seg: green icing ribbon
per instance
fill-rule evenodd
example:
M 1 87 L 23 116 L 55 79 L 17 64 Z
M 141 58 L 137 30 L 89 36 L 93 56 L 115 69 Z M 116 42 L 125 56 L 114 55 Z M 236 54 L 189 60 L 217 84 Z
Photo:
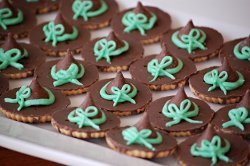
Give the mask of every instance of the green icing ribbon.
M 225 71 L 220 72 L 216 69 L 215 69 L 211 71 L 206 73 L 204 76 L 203 80 L 204 80 L 206 84 L 210 84 L 212 85 L 208 90 L 208 91 L 212 91 L 218 87 L 222 90 L 225 95 L 227 94 L 227 91 L 233 90 L 243 85 L 245 81 L 243 75 L 241 73 L 237 72 L 238 76 L 239 77 L 237 81 L 233 82 L 226 82 L 226 81 L 228 78 L 228 73 Z
M 3 100 L 7 103 L 16 103 L 20 106 L 17 109 L 17 111 L 19 111 L 24 107 L 36 106 L 41 105 L 49 105 L 53 104 L 55 100 L 55 96 L 54 95 L 49 89 L 45 88 L 43 88 L 47 91 L 49 98 L 47 99 L 33 99 L 27 100 L 31 95 L 31 89 L 27 86 L 22 86 L 16 93 L 16 98 L 14 99 L 10 98 L 6 98 Z
M 199 108 L 197 104 L 193 102 L 192 102 L 188 99 L 186 99 L 181 102 L 180 107 L 173 103 L 169 104 L 170 100 L 166 102 L 162 109 L 162 114 L 168 118 L 170 118 L 174 120 L 166 123 L 166 127 L 170 127 L 174 125 L 179 124 L 182 120 L 186 121 L 190 123 L 196 124 L 200 124 L 204 122 L 203 121 L 193 120 L 189 118 L 195 117 L 197 116 L 199 112 Z M 195 109 L 191 110 L 190 109 L 193 103 L 194 108 Z
M 93 118 L 98 115 L 98 111 L 100 111 L 94 106 L 89 106 L 84 110 L 81 108 L 77 108 L 69 113 L 68 118 L 69 121 L 77 124 L 79 128 L 81 128 L 89 126 L 97 130 L 100 130 L 100 126 L 99 125 L 104 123 L 105 121 L 106 123 L 106 115 L 102 112 L 101 111 L 102 115 L 100 118 Z
M 190 151 L 192 155 L 198 157 L 211 158 L 212 164 L 213 165 L 215 165 L 217 163 L 218 159 L 228 163 L 228 162 L 232 162 L 231 161 L 225 154 L 229 151 L 231 146 L 229 142 L 225 139 L 224 138 L 225 144 L 224 148 L 222 145 L 221 138 L 218 136 L 214 136 L 211 141 L 211 142 L 205 139 L 206 140 L 202 140 L 200 148 L 199 146 L 198 148 L 197 143 L 193 144 Z
M 131 11 L 126 13 L 125 13 L 122 19 L 122 23 L 125 27 L 124 32 L 126 32 L 128 33 L 134 30 L 139 30 L 140 34 L 144 36 L 146 35 L 146 32 L 144 32 L 153 28 L 157 20 L 157 18 L 155 14 L 153 13 L 151 13 L 151 16 L 149 20 L 145 15 L 141 13 L 135 14 L 135 13 Z
M 137 89 L 133 84 L 132 86 L 128 84 L 124 84 L 120 90 L 118 87 L 113 86 L 111 89 L 111 92 L 114 94 L 107 94 L 106 89 L 107 91 L 107 87 L 110 83 L 109 81 L 105 86 L 101 88 L 100 93 L 101 97 L 107 100 L 111 100 L 115 103 L 113 103 L 114 108 L 119 103 L 127 102 L 127 101 L 131 103 L 136 104 L 136 102 L 133 98 L 137 95 Z M 131 89 L 131 88 L 133 88 L 132 92 Z
M 111 56 L 118 56 L 125 52 L 129 49 L 129 45 L 128 42 L 124 41 L 123 40 L 124 45 L 123 47 L 116 49 L 117 45 L 115 41 L 109 41 L 106 39 L 102 39 L 98 41 L 97 41 L 94 46 L 94 55 L 97 56 L 96 60 L 97 62 L 101 60 L 102 59 L 107 59 L 105 60 L 109 63 L 111 63 Z
M 20 50 L 15 48 L 11 49 L 7 51 L 4 51 L 1 47 L 0 49 L 0 70 L 3 70 L 9 67 L 10 66 L 18 69 L 19 70 L 23 69 L 25 67 L 20 63 L 18 63 L 18 61 L 25 57 L 28 57 L 28 53 L 27 50 L 24 50 L 24 51 L 23 55 L 22 55 Z
M 7 8 L 2 8 L 4 9 L 0 9 L 0 27 L 5 30 L 7 30 L 9 25 L 15 25 L 21 23 L 23 20 L 23 13 L 22 11 L 18 9 L 18 12 L 16 17 L 15 18 L 11 18 L 13 15 L 13 11 L 12 13 L 11 9 Z
M 176 67 L 168 69 L 164 69 L 167 67 L 173 64 L 173 58 L 170 56 L 166 56 L 161 60 L 160 64 L 157 59 L 153 59 L 148 63 L 147 67 L 147 71 L 154 77 L 150 82 L 152 82 L 156 80 L 159 76 L 165 76 L 173 80 L 175 79 L 174 74 L 178 73 L 183 67 L 183 62 L 178 58 L 177 57 L 178 65 Z
M 198 49 L 204 50 L 207 48 L 204 45 L 205 39 L 206 41 L 206 36 L 205 32 L 199 29 L 194 28 L 194 29 L 191 30 L 188 35 L 182 35 L 180 40 L 178 36 L 179 32 L 179 31 L 174 32 L 171 38 L 172 42 L 178 47 L 187 50 L 189 54 L 191 54 L 193 50 Z
M 152 133 L 152 131 L 148 129 L 145 129 L 138 131 L 139 130 L 135 127 L 129 127 L 131 128 L 124 129 L 122 132 L 123 139 L 127 141 L 126 144 L 128 145 L 137 144 L 142 145 L 149 149 L 153 151 L 155 151 L 155 149 L 152 144 L 158 144 L 162 143 L 163 139 L 161 134 L 158 131 L 157 133 L 157 137 L 155 138 L 149 138 L 149 137 Z
M 240 51 L 240 44 L 239 42 L 236 46 L 235 44 L 234 51 L 233 49 L 234 54 L 238 59 L 243 60 L 248 60 L 250 63 L 250 47 L 248 46 L 244 46 Z
M 56 71 L 56 65 L 54 65 L 51 69 L 51 76 L 55 81 L 54 80 L 53 84 L 55 87 L 63 85 L 67 83 L 72 83 L 78 85 L 83 85 L 82 83 L 77 80 L 78 79 L 83 77 L 85 73 L 85 70 L 82 64 L 80 64 L 80 70 L 79 67 L 75 64 L 74 63 L 70 65 L 70 67 L 66 70 L 62 70 Z
M 73 27 L 73 32 L 70 34 L 65 34 L 65 27 L 61 24 L 59 24 L 55 25 L 54 21 L 52 21 L 47 24 L 43 26 L 43 31 L 46 38 L 45 37 L 45 41 L 46 43 L 52 41 L 52 46 L 56 47 L 57 43 L 60 42 L 71 40 L 73 40 L 77 38 L 78 36 L 78 31 L 76 27 Z
M 248 124 L 250 124 L 250 118 L 248 116 L 248 112 L 247 108 L 243 107 L 241 107 L 233 109 L 228 112 L 228 115 L 230 119 L 231 120 L 222 124 L 223 128 L 227 128 L 231 126 L 233 126 L 237 127 L 241 130 L 244 131 L 245 128 L 244 127 L 243 123 Z
M 80 17 L 82 17 L 84 21 L 88 21 L 89 19 L 89 18 L 98 16 L 104 13 L 108 10 L 108 7 L 105 1 L 104 0 L 100 0 L 101 2 L 101 7 L 98 9 L 94 11 L 90 11 L 94 6 L 93 2 L 90 0 L 87 1 L 75 0 L 73 4 L 72 5 L 72 10 L 74 13 L 73 19 L 76 20 Z

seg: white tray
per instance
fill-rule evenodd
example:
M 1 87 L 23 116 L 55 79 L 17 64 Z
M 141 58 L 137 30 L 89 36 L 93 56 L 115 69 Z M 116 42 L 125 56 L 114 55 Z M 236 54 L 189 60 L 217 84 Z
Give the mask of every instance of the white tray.
M 85 165 L 89 166 L 96 165 L 121 165 L 151 166 L 160 164 L 169 165 L 178 165 L 174 157 L 174 156 L 162 159 L 146 160 L 130 157 L 116 152 L 108 148 L 104 139 L 93 139 L 86 141 L 81 140 L 62 135 L 58 133 L 48 124 L 41 124 L 31 125 L 18 122 L 7 119 L 0 114 L 0 146 L 24 153 L 30 155 L 68 165 Z M 170 14 L 173 21 L 172 28 L 178 27 L 185 24 L 188 20 L 192 18 L 195 24 L 198 25 L 210 26 L 218 30 L 223 34 L 225 41 L 249 35 L 250 31 L 250 22 L 249 20 L 250 12 L 249 8 L 250 4 L 250 0 L 233 1 L 235 0 L 212 0 L 208 1 L 194 0 L 177 0 L 173 1 L 169 0 L 140 0 L 145 4 L 156 6 L 166 11 Z M 138 121 L 141 115 L 134 116 L 121 118 L 121 126 L 132 125 Z M 136 6 L 137 0 L 117 0 L 121 10 L 127 8 Z M 145 46 L 145 55 L 148 55 L 160 52 L 160 45 L 159 43 L 148 46 Z M 10 89 L 29 83 L 31 79 L 10 80 Z M 219 65 L 219 61 L 217 59 L 213 59 L 208 62 L 196 64 L 198 69 L 202 69 L 209 66 Z M 105 29 L 92 32 L 92 38 L 108 35 L 112 28 L 105 28 Z M 76 96 L 70 97 L 71 102 L 71 106 L 77 106 L 84 100 L 85 95 Z M 175 94 L 176 90 L 165 92 L 153 92 L 153 100 L 157 99 L 161 97 Z M 38 23 L 54 19 L 55 13 L 41 16 L 38 17 Z M 116 73 L 100 73 L 100 79 L 114 77 Z M 214 110 L 218 110 L 221 106 L 213 104 L 209 104 Z M 186 91 L 188 95 L 194 97 L 187 86 Z M 130 77 L 129 72 L 124 72 L 126 77 Z M 178 142 L 182 141 L 184 139 L 178 139 Z M 51 60 L 55 58 L 50 58 L 47 60 Z M 77 58 L 82 59 L 78 55 Z M 27 42 L 27 40 L 22 41 Z

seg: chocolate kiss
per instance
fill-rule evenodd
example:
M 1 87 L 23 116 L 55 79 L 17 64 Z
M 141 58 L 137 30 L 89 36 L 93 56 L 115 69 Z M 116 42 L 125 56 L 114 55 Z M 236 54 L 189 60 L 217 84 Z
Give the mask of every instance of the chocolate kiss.
M 188 35 L 191 30 L 192 29 L 196 27 L 194 25 L 192 21 L 193 20 L 189 20 L 187 24 L 179 30 L 178 36 L 181 40 L 182 35 Z
M 62 24 L 63 25 L 65 29 L 64 33 L 72 33 L 73 31 L 73 29 L 71 25 L 64 19 L 63 15 L 59 12 L 58 12 L 54 21 L 55 23 L 55 25 L 60 24 Z
M 169 104 L 173 103 L 174 104 L 178 106 L 179 107 L 182 101 L 186 99 L 188 99 L 188 98 L 185 92 L 184 87 L 185 86 L 181 86 L 178 90 L 177 94 L 170 100 Z
M 164 57 L 168 55 L 166 44 L 164 44 L 166 43 L 162 44 L 162 49 L 160 53 L 160 55 L 159 53 L 156 57 L 155 55 L 155 59 L 159 60 L 158 61 L 158 62 L 162 62 L 161 61 Z
M 250 89 L 248 89 L 244 95 L 240 103 L 237 104 L 237 107 L 245 107 L 250 110 Z
M 237 72 L 233 69 L 231 67 L 229 63 L 227 58 L 225 57 L 224 57 L 222 65 L 218 68 L 219 73 L 220 72 L 225 71 L 228 73 L 228 77 L 227 81 L 232 82 L 236 81 L 238 80 L 238 76 Z
M 213 137 L 217 135 L 217 134 L 214 129 L 214 128 L 215 127 L 210 124 L 209 123 L 207 127 L 199 137 L 196 142 L 198 146 L 200 146 L 202 141 L 205 140 L 211 141 Z M 222 143 L 224 142 L 223 140 Z
M 0 9 L 7 8 L 9 8 L 13 13 L 15 17 L 17 14 L 17 8 L 15 7 L 11 4 L 10 4 L 8 0 L 2 0 L 0 4 Z
M 113 41 L 112 40 L 116 42 L 117 48 L 120 48 L 124 46 L 124 45 L 123 41 L 118 38 L 114 32 L 110 32 L 106 39 L 109 41 Z
M 139 130 L 137 131 L 140 131 L 144 129 L 148 129 L 152 131 L 152 134 L 150 136 L 151 138 L 155 138 L 157 136 L 156 132 L 152 126 L 149 120 L 148 114 L 145 112 L 142 117 L 139 121 L 140 122 L 138 122 L 133 126 L 135 127 Z
M 74 58 L 72 54 L 68 49 L 67 52 L 67 53 L 65 57 L 59 61 L 58 62 L 56 65 L 56 69 L 57 71 L 60 70 L 67 70 L 73 62 L 75 64 L 78 66 L 80 66 L 79 64 Z
M 107 87 L 106 91 L 108 94 L 112 94 L 111 88 L 114 86 L 119 88 L 120 90 L 125 83 L 126 85 L 126 81 L 122 73 L 122 72 L 119 71 L 116 76 L 109 84 Z
M 37 77 L 34 77 L 31 82 L 29 86 L 31 90 L 31 94 L 30 99 L 35 99 L 48 98 L 48 94 L 47 92 L 40 84 L 37 80 Z
M 2 48 L 6 51 L 14 48 L 18 49 L 23 53 L 24 52 L 24 48 L 22 48 L 20 44 L 18 44 L 14 38 L 13 38 L 11 33 L 9 33 L 7 39 L 1 47 Z
M 245 46 L 246 46 L 250 47 L 250 34 L 247 38 L 240 42 L 240 49 L 241 49 Z
M 90 93 L 88 92 L 86 95 L 85 99 L 81 105 L 80 106 L 81 108 L 85 110 L 87 107 L 91 106 L 95 106 L 95 105 L 92 98 Z
M 151 13 L 148 9 L 143 6 L 141 2 L 138 2 L 136 8 L 133 9 L 133 12 L 136 14 L 140 14 L 138 13 L 144 14 L 149 20 L 151 17 Z

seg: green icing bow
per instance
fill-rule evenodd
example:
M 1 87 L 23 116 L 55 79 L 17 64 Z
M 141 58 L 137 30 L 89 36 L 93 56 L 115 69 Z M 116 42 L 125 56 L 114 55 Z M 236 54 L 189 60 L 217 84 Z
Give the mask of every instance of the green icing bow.
M 157 19 L 156 15 L 152 13 L 151 16 L 151 17 L 149 20 L 144 14 L 140 13 L 136 14 L 130 11 L 130 12 L 125 13 L 125 14 L 122 19 L 122 22 L 125 27 L 124 32 L 126 32 L 128 33 L 134 30 L 139 30 L 140 34 L 144 36 L 145 34 L 146 36 L 145 30 L 149 30 L 152 29 L 157 20 Z
M 127 145 L 136 144 L 142 145 L 149 149 L 153 151 L 155 151 L 155 149 L 152 144 L 158 144 L 162 143 L 163 139 L 161 134 L 158 131 L 157 133 L 157 137 L 155 138 L 149 138 L 149 137 L 152 133 L 152 131 L 148 129 L 145 129 L 138 131 L 139 130 L 135 127 L 129 127 L 131 128 L 124 129 L 122 132 L 123 139 L 127 141 Z
M 101 97 L 107 100 L 112 100 L 114 102 L 113 106 L 115 107 L 119 103 L 127 102 L 127 101 L 131 103 L 136 104 L 136 102 L 133 98 L 137 95 L 137 89 L 133 84 L 132 86 L 128 84 L 124 84 L 120 90 L 118 87 L 113 86 L 111 89 L 111 92 L 114 94 L 107 94 L 106 89 L 107 91 L 107 87 L 110 83 L 109 81 L 100 91 L 100 93 Z M 132 93 L 131 91 L 131 87 L 133 88 Z
M 244 131 L 245 128 L 244 127 L 243 123 L 245 123 L 249 124 L 250 122 L 250 118 L 248 118 L 248 110 L 244 107 L 239 107 L 241 108 L 236 108 L 229 111 L 228 114 L 228 115 L 230 119 L 231 120 L 222 124 L 223 128 L 227 128 L 231 126 L 233 126 L 237 127 L 241 130 Z
M 199 148 L 196 143 L 191 146 L 191 154 L 194 156 L 207 158 L 211 158 L 212 162 L 212 165 L 214 165 L 216 164 L 218 159 L 219 159 L 228 163 L 229 162 L 231 161 L 225 154 L 229 151 L 231 146 L 229 142 L 225 139 L 224 138 L 225 144 L 225 145 L 223 148 L 222 145 L 221 138 L 218 136 L 214 136 L 211 141 L 211 142 L 207 140 L 202 140 L 201 145 Z
M 20 50 L 18 49 L 11 49 L 7 51 L 4 51 L 1 47 L 0 50 L 0 70 L 6 69 L 9 66 L 16 68 L 19 70 L 23 69 L 25 67 L 20 63 L 17 62 L 23 58 L 28 56 L 28 54 L 27 50 L 25 50 L 23 55 L 22 55 Z
M 55 25 L 54 21 L 51 21 L 51 22 L 45 25 L 44 24 L 43 30 L 44 34 L 46 38 L 45 37 L 45 42 L 49 42 L 52 41 L 52 46 L 56 46 L 58 42 L 64 42 L 62 41 L 72 40 L 76 39 L 78 35 L 78 31 L 76 27 L 73 27 L 73 32 L 70 34 L 65 34 L 65 27 L 61 24 L 59 24 Z
M 98 115 L 99 110 L 94 106 L 89 106 L 84 110 L 81 108 L 77 108 L 71 112 L 70 112 L 68 116 L 68 120 L 73 123 L 76 123 L 80 129 L 81 128 L 88 126 L 89 126 L 97 130 L 100 130 L 100 126 L 99 125 L 104 123 L 106 120 L 106 115 L 102 112 L 101 111 L 102 115 L 100 118 L 93 118 Z
M 0 9 L 0 27 L 5 30 L 9 29 L 7 27 L 10 25 L 15 25 L 22 22 L 23 20 L 23 14 L 21 10 L 18 10 L 17 16 L 15 18 L 11 18 L 13 15 L 13 11 L 12 13 L 11 9 L 7 8 L 2 8 L 4 9 Z
M 206 34 L 202 30 L 193 28 L 195 29 L 193 29 L 191 30 L 188 35 L 182 35 L 180 40 L 178 36 L 179 32 L 180 31 L 175 31 L 177 32 L 173 33 L 172 38 L 171 37 L 173 43 L 180 48 L 185 49 L 187 50 L 189 54 L 191 54 L 193 50 L 198 49 L 204 50 L 207 48 L 204 45 L 204 43 L 206 39 Z
M 169 78 L 174 80 L 176 78 L 172 75 L 178 73 L 183 67 L 183 62 L 179 59 L 177 59 L 178 63 L 178 65 L 176 67 L 168 69 L 164 69 L 167 67 L 173 64 L 173 58 L 170 56 L 166 56 L 161 60 L 160 64 L 157 59 L 154 59 L 149 62 L 147 66 L 147 69 L 150 74 L 154 77 L 150 82 L 152 82 L 156 80 L 159 76 L 164 76 L 169 77 Z
M 199 111 L 199 107 L 195 103 L 190 101 L 189 99 L 186 99 L 181 102 L 180 107 L 173 103 L 169 104 L 169 102 L 168 100 L 164 106 L 163 105 L 162 111 L 163 115 L 169 118 L 173 119 L 174 120 L 167 123 L 166 122 L 166 127 L 170 127 L 174 125 L 178 124 L 183 120 L 184 120 L 190 123 L 199 124 L 204 122 L 196 120 L 189 119 L 198 115 Z M 193 103 L 194 108 L 195 109 L 191 110 L 190 109 Z
M 115 41 L 109 41 L 106 39 L 102 39 L 98 41 L 97 41 L 94 46 L 94 55 L 97 56 L 96 60 L 97 62 L 101 60 L 102 59 L 107 59 L 105 60 L 109 63 L 111 63 L 111 56 L 118 56 L 129 49 L 129 44 L 125 41 L 123 41 L 124 45 L 123 47 L 116 49 L 117 45 Z
M 101 7 L 97 10 L 93 11 L 89 11 L 93 8 L 94 5 L 92 1 L 91 0 L 87 1 L 75 0 L 73 4 L 72 5 L 72 10 L 74 13 L 73 19 L 76 20 L 80 17 L 82 17 L 84 21 L 89 21 L 87 20 L 91 17 L 95 17 L 100 15 L 106 12 L 108 8 L 108 7 L 105 1 L 103 0 L 101 0 Z
M 240 43 L 236 44 L 238 45 L 235 45 L 233 52 L 234 50 L 234 54 L 238 59 L 243 60 L 248 60 L 250 63 L 250 47 L 248 46 L 244 46 L 243 49 L 242 47 L 240 51 L 239 47 L 240 49 Z
M 66 70 L 60 70 L 56 72 L 56 66 L 54 65 L 51 69 L 51 75 L 54 80 L 57 80 L 53 82 L 53 84 L 55 87 L 63 85 L 67 83 L 72 83 L 78 85 L 83 85 L 82 83 L 77 80 L 78 79 L 83 77 L 85 72 L 83 65 L 80 64 L 80 70 L 79 67 L 75 64 L 71 64 L 69 68 Z
M 20 106 L 17 109 L 17 111 L 19 111 L 24 107 L 36 106 L 41 105 L 48 105 L 53 104 L 55 100 L 55 96 L 53 94 L 49 89 L 45 88 L 43 88 L 47 91 L 49 98 L 47 99 L 33 99 L 27 100 L 31 95 L 31 89 L 27 86 L 22 86 L 16 93 L 16 98 L 14 99 L 10 98 L 6 98 L 3 100 L 7 103 L 16 103 Z
M 218 87 L 222 90 L 225 95 L 226 95 L 228 90 L 233 90 L 239 87 L 244 84 L 245 81 L 243 75 L 241 73 L 237 72 L 238 76 L 239 77 L 237 81 L 233 82 L 226 82 L 226 81 L 228 78 L 228 73 L 225 71 L 220 72 L 216 69 L 215 69 L 211 71 L 206 73 L 204 76 L 203 80 L 204 80 L 206 84 L 212 84 L 212 86 L 207 90 L 210 91 L 211 91 L 217 88 Z

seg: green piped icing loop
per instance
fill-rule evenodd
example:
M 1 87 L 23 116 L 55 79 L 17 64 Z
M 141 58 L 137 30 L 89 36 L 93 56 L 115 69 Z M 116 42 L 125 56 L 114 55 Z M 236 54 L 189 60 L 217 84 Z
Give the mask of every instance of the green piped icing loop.
M 238 76 L 238 80 L 237 80 L 234 82 L 227 82 L 228 77 L 228 73 L 225 71 L 220 72 L 216 69 L 215 69 L 211 71 L 206 73 L 204 76 L 203 80 L 204 80 L 206 84 L 210 84 L 212 85 L 208 90 L 208 91 L 212 91 L 216 89 L 218 87 L 222 90 L 225 95 L 228 93 L 226 92 L 232 90 L 236 89 L 244 84 L 245 81 L 243 75 L 239 72 L 237 72 Z
M 27 50 L 24 50 L 24 52 L 22 55 L 21 50 L 14 48 L 7 51 L 4 51 L 1 47 L 0 49 L 0 70 L 3 70 L 9 67 L 10 66 L 19 70 L 21 70 L 25 67 L 22 64 L 17 61 L 21 60 L 23 58 L 28 57 L 28 53 Z
M 146 129 L 145 129 L 138 131 L 139 130 L 135 127 L 129 127 L 131 128 L 124 129 L 122 132 L 123 139 L 127 141 L 126 144 L 128 145 L 137 144 L 142 145 L 151 150 L 154 151 L 156 150 L 152 144 L 161 144 L 163 140 L 162 135 L 158 132 L 156 132 L 157 134 L 156 138 L 149 138 L 152 133 L 152 130 Z
M 243 60 L 248 60 L 250 63 L 250 48 L 249 46 L 245 46 L 241 48 L 241 51 L 240 48 L 240 44 L 239 42 L 236 46 L 235 44 L 234 51 L 233 49 L 234 54 L 238 59 Z
M 55 87 L 63 85 L 69 83 L 75 84 L 81 86 L 79 85 L 83 85 L 82 83 L 77 80 L 81 78 L 84 76 L 85 72 L 85 70 L 82 64 L 78 65 L 80 66 L 80 68 L 75 64 L 73 62 L 67 70 L 62 70 L 56 71 L 56 65 L 54 65 L 51 69 L 51 76 L 55 81 L 54 80 L 53 84 Z
M 218 161 L 218 159 L 223 161 L 227 163 L 232 161 L 226 156 L 227 151 L 228 153 L 231 147 L 230 143 L 225 138 L 224 140 L 225 144 L 226 145 L 222 146 L 221 138 L 217 135 L 213 137 L 211 141 L 205 140 L 207 139 L 202 140 L 200 148 L 198 145 L 197 147 L 197 143 L 193 144 L 190 151 L 192 156 L 207 158 L 211 158 L 212 164 L 213 165 L 215 165 Z
M 231 126 L 234 126 L 238 128 L 242 131 L 244 131 L 244 129 L 245 129 L 243 124 L 250 124 L 250 119 L 248 115 L 248 111 L 247 108 L 243 107 L 241 107 L 233 109 L 228 112 L 228 116 L 230 119 L 230 121 L 228 121 L 222 124 L 223 128 L 227 128 Z
M 120 48 L 117 48 L 117 46 L 116 42 L 112 40 L 110 41 L 109 41 L 106 39 L 101 39 L 95 43 L 94 48 L 94 55 L 96 56 L 96 60 L 97 62 L 101 60 L 101 59 L 105 59 L 108 63 L 111 63 L 111 57 L 114 56 L 118 56 L 125 52 L 129 49 L 129 43 L 123 40 L 124 46 Z
M 78 31 L 76 27 L 73 27 L 73 32 L 71 34 L 65 33 L 65 27 L 61 24 L 59 24 L 55 25 L 54 21 L 52 21 L 47 24 L 43 26 L 43 31 L 46 38 L 45 37 L 45 42 L 47 43 L 51 41 L 52 41 L 52 46 L 56 47 L 57 43 L 60 42 L 58 43 L 62 42 L 76 39 L 78 36 Z
M 88 21 L 89 19 L 89 18 L 98 16 L 104 13 L 108 10 L 108 7 L 105 1 L 104 0 L 100 0 L 101 2 L 101 7 L 98 9 L 94 11 L 90 11 L 94 6 L 94 2 L 93 4 L 92 0 L 84 1 L 79 0 L 75 0 L 73 4 L 72 5 L 72 10 L 74 14 L 73 19 L 76 20 L 80 17 L 82 17 L 84 21 Z
M 179 31 L 174 32 L 171 38 L 173 43 L 178 47 L 184 49 L 186 49 L 190 55 L 193 51 L 194 50 L 198 49 L 202 50 L 206 50 L 207 49 L 204 44 L 206 39 L 206 35 L 205 32 L 200 29 L 194 28 L 188 33 L 190 34 L 186 35 L 185 34 L 181 36 L 181 38 L 180 40 L 178 36 L 179 32 Z
M 137 88 L 133 85 L 128 84 L 124 84 L 120 90 L 118 87 L 113 86 L 111 89 L 112 94 L 108 94 L 106 91 L 108 86 L 110 83 L 109 81 L 106 85 L 101 88 L 100 93 L 101 97 L 104 99 L 108 100 L 112 100 L 114 102 L 113 105 L 115 107 L 119 104 L 117 103 L 129 102 L 133 104 L 136 104 L 136 102 L 133 98 L 137 95 Z M 132 87 L 132 92 L 131 90 Z
M 0 9 L 0 27 L 5 30 L 9 29 L 8 28 L 8 26 L 13 25 L 15 25 L 21 23 L 23 20 L 23 13 L 22 11 L 18 9 L 17 16 L 13 18 L 12 19 L 13 15 L 13 10 L 12 12 L 10 8 L 2 8 L 4 9 Z
M 174 74 L 178 73 L 183 67 L 183 63 L 178 57 L 177 59 L 178 63 L 176 67 L 172 68 L 166 69 L 167 67 L 172 65 L 173 63 L 173 58 L 170 56 L 166 56 L 161 60 L 160 64 L 157 59 L 153 59 L 148 63 L 147 67 L 147 71 L 154 77 L 150 82 L 152 82 L 156 80 L 159 76 L 165 76 L 173 80 L 175 80 Z
M 16 103 L 20 106 L 17 109 L 17 111 L 19 111 L 25 107 L 35 106 L 50 105 L 54 103 L 55 102 L 55 98 L 54 94 L 49 90 L 50 89 L 44 88 L 47 92 L 49 97 L 47 98 L 49 99 L 28 99 L 31 95 L 31 89 L 27 86 L 22 86 L 16 93 L 16 98 L 14 99 L 10 98 L 6 98 L 3 100 L 7 103 Z
M 186 99 L 181 102 L 180 107 L 173 103 L 169 104 L 170 100 L 166 102 L 162 109 L 162 114 L 168 118 L 174 119 L 171 121 L 166 123 L 166 127 L 170 127 L 174 125 L 179 124 L 182 120 L 186 121 L 190 123 L 196 124 L 200 124 L 204 122 L 203 121 L 193 120 L 190 118 L 196 117 L 199 113 L 199 108 L 197 104 L 193 102 L 192 102 L 188 99 Z M 190 110 L 190 109 L 192 105 L 194 106 L 193 110 Z
M 128 33 L 134 30 L 139 30 L 140 34 L 144 36 L 146 35 L 146 33 L 145 31 L 151 30 L 154 26 L 157 20 L 157 16 L 153 13 L 151 13 L 151 17 L 148 19 L 145 15 L 141 13 L 135 14 L 134 12 L 130 11 L 126 13 L 125 13 L 122 19 L 122 23 L 125 27 L 124 32 Z
M 84 110 L 81 108 L 77 108 L 69 113 L 68 115 L 68 119 L 69 121 L 78 125 L 78 129 L 79 128 L 87 127 L 88 126 L 93 128 L 97 130 L 100 130 L 100 125 L 106 122 L 106 116 L 101 110 L 101 117 L 97 118 L 96 117 L 98 114 L 100 110 L 99 110 L 94 106 L 89 106 Z

